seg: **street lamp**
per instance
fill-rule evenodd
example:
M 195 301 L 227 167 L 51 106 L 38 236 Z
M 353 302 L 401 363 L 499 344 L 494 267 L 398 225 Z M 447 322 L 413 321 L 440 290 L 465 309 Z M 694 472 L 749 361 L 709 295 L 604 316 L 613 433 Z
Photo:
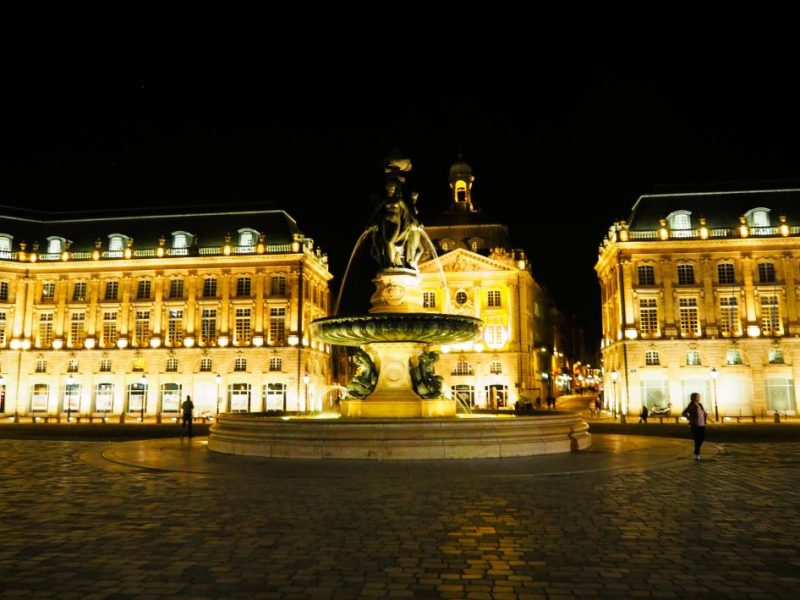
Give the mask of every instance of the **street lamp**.
M 141 403 L 140 422 L 144 423 L 143 422 L 144 418 L 145 405 L 147 393 L 147 378 L 145 374 L 142 374 L 140 382 L 143 388 L 142 393 Z
M 222 379 L 221 375 L 217 374 L 215 377 L 216 387 L 216 419 L 218 420 L 219 411 L 220 393 L 220 386 Z
M 65 397 L 67 401 L 67 421 L 71 423 L 71 396 L 72 386 L 74 382 L 74 377 L 72 373 L 70 373 L 67 379 L 67 385 Z
M 719 422 L 718 402 L 717 395 L 716 381 L 719 376 L 719 372 L 713 366 L 710 373 L 713 383 L 714 401 L 715 417 L 715 421 Z
M 616 385 L 619 377 L 619 373 L 615 370 L 612 370 L 610 374 L 611 376 L 613 387 L 614 396 L 614 400 L 612 405 L 613 413 L 613 418 L 616 419 L 618 410 L 618 397 L 616 389 Z
M 308 386 L 310 378 L 308 373 L 306 372 L 303 377 L 303 381 L 305 390 L 304 397 L 304 408 L 305 412 L 308 412 Z

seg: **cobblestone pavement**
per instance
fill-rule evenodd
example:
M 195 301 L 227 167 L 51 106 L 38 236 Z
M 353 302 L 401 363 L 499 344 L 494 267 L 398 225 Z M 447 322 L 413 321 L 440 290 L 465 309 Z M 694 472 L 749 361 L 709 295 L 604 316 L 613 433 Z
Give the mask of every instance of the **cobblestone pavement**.
M 0 598 L 476 598 L 665 597 L 795 598 L 800 592 L 800 488 L 800 441 L 706 445 L 704 461 L 692 462 L 690 440 L 595 433 L 591 451 L 567 455 L 496 460 L 413 462 L 331 461 L 271 461 L 215 455 L 206 450 L 204 437 L 190 442 L 173 439 L 127 442 L 0 440 Z

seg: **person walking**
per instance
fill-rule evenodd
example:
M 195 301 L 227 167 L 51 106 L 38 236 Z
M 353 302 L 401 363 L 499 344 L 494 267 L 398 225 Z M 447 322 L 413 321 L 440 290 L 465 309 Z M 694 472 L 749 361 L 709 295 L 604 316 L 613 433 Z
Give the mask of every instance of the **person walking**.
M 649 416 L 649 411 L 646 405 L 643 404 L 642 407 L 640 415 L 639 423 L 642 423 L 647 424 L 648 414 Z
M 182 404 L 182 428 L 187 426 L 187 434 L 190 439 L 192 436 L 192 429 L 193 411 L 194 405 L 189 395 L 187 395 L 185 400 Z
M 701 454 L 700 450 L 704 440 L 706 424 L 708 416 L 706 411 L 700 401 L 700 394 L 696 392 L 690 395 L 690 404 L 682 411 L 682 416 L 686 417 L 689 421 L 694 442 L 694 457 L 696 461 L 701 461 Z

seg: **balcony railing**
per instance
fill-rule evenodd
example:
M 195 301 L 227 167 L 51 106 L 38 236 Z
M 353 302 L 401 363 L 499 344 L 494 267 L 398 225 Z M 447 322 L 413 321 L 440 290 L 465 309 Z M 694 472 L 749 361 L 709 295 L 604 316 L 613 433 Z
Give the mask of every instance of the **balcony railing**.
M 771 226 L 769 227 L 750 227 L 748 233 L 748 237 L 781 237 L 780 226 Z M 738 227 L 730 228 L 708 228 L 708 238 L 741 238 L 740 232 Z M 628 233 L 629 240 L 660 240 L 660 230 L 629 230 Z M 690 230 L 668 230 L 669 234 L 668 239 L 675 240 L 702 239 L 698 229 L 692 229 Z M 789 226 L 789 235 L 793 236 L 800 235 L 800 226 Z

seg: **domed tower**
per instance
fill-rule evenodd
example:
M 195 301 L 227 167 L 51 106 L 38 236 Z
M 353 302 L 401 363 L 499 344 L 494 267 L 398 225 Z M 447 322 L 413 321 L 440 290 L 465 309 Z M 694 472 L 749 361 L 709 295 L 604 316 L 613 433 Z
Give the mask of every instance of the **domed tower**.
M 450 167 L 449 181 L 452 192 L 452 204 L 449 211 L 458 212 L 477 212 L 477 208 L 473 204 L 471 194 L 472 185 L 474 180 L 471 167 L 469 164 L 463 161 L 463 155 L 459 154 L 458 161 Z

